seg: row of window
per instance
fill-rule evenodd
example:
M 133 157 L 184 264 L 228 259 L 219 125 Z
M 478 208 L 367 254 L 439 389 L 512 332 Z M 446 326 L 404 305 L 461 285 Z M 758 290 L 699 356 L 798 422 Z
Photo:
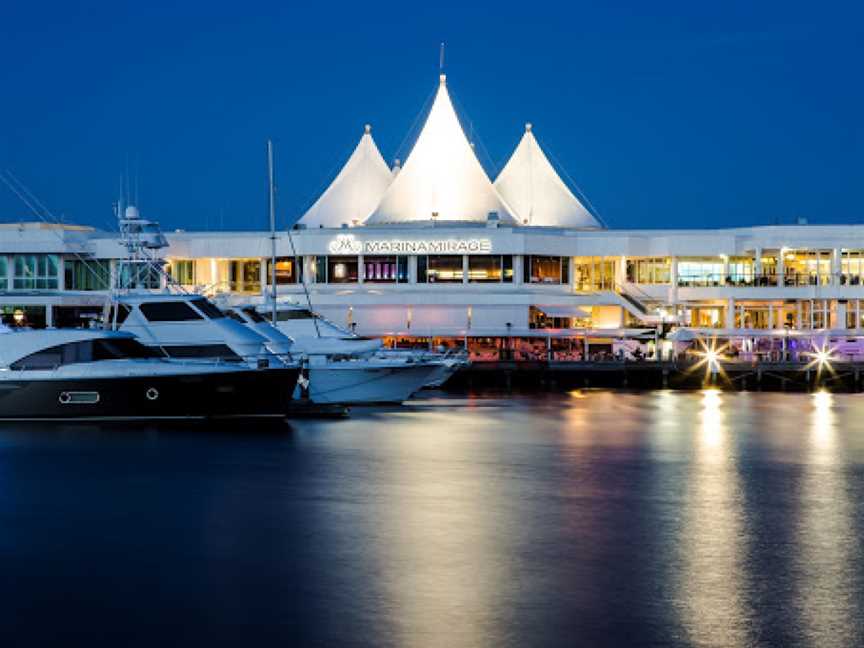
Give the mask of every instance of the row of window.
M 6 256 L 0 256 L 0 290 L 8 285 L 10 268 L 12 272 L 12 289 L 17 290 L 47 290 L 59 288 L 59 256 L 43 254 L 27 254 L 11 256 L 11 268 Z
M 762 257 L 762 271 L 757 275 L 753 258 L 734 257 L 727 260 L 707 258 L 678 258 L 676 279 L 679 286 L 733 286 L 772 285 L 777 282 L 778 257 Z M 462 255 L 417 256 L 417 283 L 511 283 L 513 279 L 513 255 L 468 255 L 466 264 Z M 358 283 L 362 272 L 363 281 L 374 283 L 407 283 L 409 279 L 409 256 L 366 256 L 362 258 L 354 256 L 314 256 L 312 268 L 317 283 Z M 233 292 L 258 293 L 262 287 L 262 260 L 256 259 L 218 261 L 228 267 L 210 269 L 216 261 L 172 260 L 167 269 L 174 281 L 185 286 L 225 287 Z M 0 256 L 0 287 L 9 285 L 16 290 L 59 289 L 59 259 L 57 255 L 33 254 L 27 255 Z M 832 281 L 832 266 L 828 254 L 796 252 L 784 255 L 784 284 L 788 286 L 805 285 L 829 285 Z M 108 290 L 111 283 L 111 261 L 68 259 L 64 264 L 64 287 L 69 290 Z M 535 284 L 569 284 L 569 257 L 530 255 L 523 258 L 523 281 Z M 615 260 L 601 257 L 575 258 L 577 290 L 612 289 L 615 283 Z M 625 274 L 627 282 L 639 284 L 670 284 L 672 271 L 669 257 L 626 259 Z M 119 286 L 159 289 L 161 280 L 160 271 L 151 265 L 121 262 L 116 272 Z M 864 281 L 864 253 L 845 251 L 841 254 L 839 282 L 843 285 L 857 285 Z M 298 284 L 303 279 L 302 257 L 278 257 L 275 266 L 276 285 Z M 270 261 L 266 261 L 265 280 L 269 285 L 272 270 Z

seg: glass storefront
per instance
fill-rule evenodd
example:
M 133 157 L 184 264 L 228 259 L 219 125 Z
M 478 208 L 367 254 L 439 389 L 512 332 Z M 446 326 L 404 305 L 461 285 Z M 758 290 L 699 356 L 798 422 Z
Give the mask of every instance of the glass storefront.
M 565 284 L 569 283 L 569 257 L 549 256 L 539 256 L 532 255 L 524 257 L 523 272 L 524 283 L 555 284 Z
M 468 257 L 469 269 L 469 282 L 476 283 L 511 283 L 513 280 L 513 264 L 511 255 L 471 255 Z
M 57 255 L 34 254 L 30 255 L 14 255 L 13 260 L 13 290 L 36 290 L 57 289 L 59 285 L 59 259 Z
M 247 293 L 261 293 L 261 261 L 257 259 L 251 260 L 233 260 L 229 262 L 229 288 L 232 292 Z
M 357 283 L 359 276 L 359 268 L 358 257 L 354 256 L 327 256 L 326 282 L 331 284 L 348 283 Z
M 463 269 L 463 257 L 460 255 L 430 255 L 417 257 L 418 267 L 418 276 L 417 281 L 421 283 L 462 283 L 464 274 Z
M 302 281 L 302 257 L 276 257 L 275 269 L 276 271 L 276 285 L 284 285 L 295 284 Z M 267 280 L 268 286 L 271 282 L 271 268 L 272 260 L 267 260 Z
M 408 273 L 408 256 L 366 256 L 363 261 L 364 269 L 364 281 L 378 283 L 407 283 L 409 278 Z

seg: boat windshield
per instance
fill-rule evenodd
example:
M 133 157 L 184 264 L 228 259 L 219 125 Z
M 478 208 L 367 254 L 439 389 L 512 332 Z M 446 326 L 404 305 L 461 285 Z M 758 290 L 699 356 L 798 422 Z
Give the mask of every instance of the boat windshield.
M 247 307 L 242 309 L 245 314 L 255 323 L 266 323 L 267 320 L 260 314 L 256 311 L 254 307 Z
M 203 298 L 192 300 L 192 304 L 207 317 L 210 319 L 220 319 L 225 317 L 225 315 L 221 310 L 208 300 Z
M 306 319 L 314 319 L 315 315 L 308 309 L 292 309 L 290 310 L 282 310 L 277 313 L 277 321 L 282 321 Z

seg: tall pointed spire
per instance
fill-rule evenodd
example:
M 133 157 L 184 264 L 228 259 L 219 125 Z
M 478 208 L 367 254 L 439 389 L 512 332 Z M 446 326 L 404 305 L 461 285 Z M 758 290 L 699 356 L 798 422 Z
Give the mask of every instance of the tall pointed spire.
M 532 125 L 527 123 L 523 137 L 495 182 L 495 187 L 501 196 L 515 209 L 521 224 L 536 226 L 569 227 L 601 227 L 601 225 L 573 194 L 557 173 L 540 147 L 533 133 Z
M 371 136 L 371 126 L 367 124 L 364 133 L 352 154 L 344 166 L 326 190 L 301 218 L 299 222 L 309 227 L 339 227 L 343 224 L 359 223 L 366 219 L 378 203 L 394 177 Z
M 367 225 L 435 220 L 440 221 L 466 221 L 485 222 L 491 212 L 496 212 L 501 222 L 515 222 L 511 210 L 498 194 L 479 162 L 460 125 L 446 86 L 446 76 L 441 73 L 439 87 L 432 107 L 415 145 L 375 210 L 366 222 Z

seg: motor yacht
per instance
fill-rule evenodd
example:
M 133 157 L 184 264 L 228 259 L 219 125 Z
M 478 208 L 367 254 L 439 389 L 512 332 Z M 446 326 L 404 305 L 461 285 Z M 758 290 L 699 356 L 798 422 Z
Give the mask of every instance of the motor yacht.
M 55 329 L 7 333 L 0 336 L 0 420 L 120 420 L 284 418 L 289 409 L 293 388 L 299 370 L 295 367 L 256 369 L 239 362 L 168 359 L 157 347 L 141 344 L 131 333 L 85 329 Z
M 247 328 L 267 337 L 271 349 L 279 345 L 289 344 L 293 358 L 302 357 L 308 370 L 308 395 L 312 402 L 322 404 L 343 404 L 402 403 L 422 388 L 439 373 L 441 366 L 437 360 L 418 358 L 408 354 L 390 357 L 381 353 L 381 340 L 363 339 L 343 330 L 323 318 L 319 319 L 317 329 L 313 318 L 317 317 L 310 310 L 279 304 L 277 308 L 277 326 L 273 327 L 263 315 L 266 307 L 247 305 L 228 308 L 234 321 L 243 321 Z
M 268 340 L 253 329 L 228 317 L 208 299 L 200 295 L 157 292 L 132 292 L 124 294 L 115 294 L 106 306 L 105 325 L 107 329 L 132 333 L 141 343 L 158 349 L 168 357 L 191 360 L 196 359 L 246 364 L 255 367 L 299 367 L 290 357 L 290 341 L 277 352 L 268 349 Z
M 307 353 L 310 348 L 316 349 L 317 353 L 328 353 L 335 356 L 347 354 L 353 357 L 363 357 L 395 363 L 400 361 L 410 364 L 420 364 L 436 366 L 436 370 L 430 373 L 427 382 L 422 385 L 426 388 L 439 388 L 458 371 L 469 364 L 467 354 L 463 352 L 435 352 L 412 349 L 389 349 L 384 347 L 381 339 L 361 337 L 314 312 L 297 304 L 281 303 L 277 305 L 277 326 L 293 340 L 295 353 Z

